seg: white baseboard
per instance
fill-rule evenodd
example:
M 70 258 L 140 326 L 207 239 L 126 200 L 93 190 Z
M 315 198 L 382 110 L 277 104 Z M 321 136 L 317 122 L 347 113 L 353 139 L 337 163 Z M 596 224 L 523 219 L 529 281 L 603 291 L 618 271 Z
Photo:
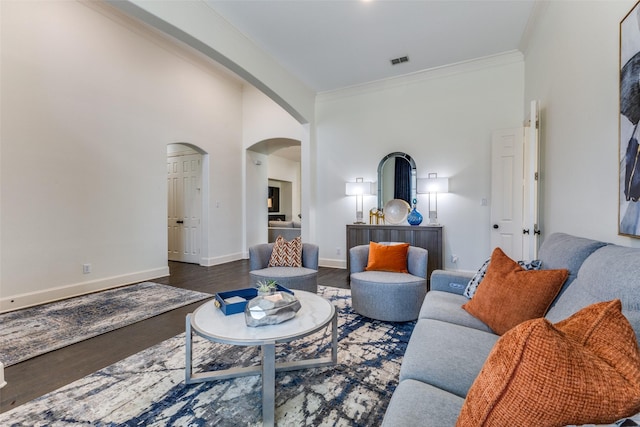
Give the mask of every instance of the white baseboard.
M 200 265 L 203 266 L 207 266 L 207 267 L 226 263 L 243 259 L 243 254 L 239 252 L 239 253 L 230 254 L 218 257 L 202 258 Z
M 328 259 L 322 258 L 320 259 L 319 260 L 319 266 L 326 267 L 335 268 L 346 269 L 346 260 L 336 259 Z
M 51 302 L 68 298 L 127 285 L 170 275 L 168 266 L 155 269 L 148 270 L 135 273 L 94 280 L 70 285 L 47 289 L 40 291 L 22 294 L 9 297 L 0 298 L 0 313 L 11 311 Z

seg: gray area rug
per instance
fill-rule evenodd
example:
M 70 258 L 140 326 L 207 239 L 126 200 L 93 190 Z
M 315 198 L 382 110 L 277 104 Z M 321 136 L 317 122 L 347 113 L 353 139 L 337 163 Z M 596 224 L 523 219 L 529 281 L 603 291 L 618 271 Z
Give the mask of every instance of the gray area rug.
M 181 334 L 35 400 L 0 415 L 0 425 L 15 426 L 66 426 L 83 424 L 97 426 L 261 426 L 261 377 L 254 376 L 190 385 L 184 384 L 185 336 Z M 401 360 L 415 323 L 386 323 L 363 318 L 352 311 L 349 290 L 319 286 L 318 292 L 334 304 L 338 312 L 338 362 L 336 366 L 278 373 L 276 377 L 276 425 L 281 426 L 375 426 L 380 425 L 391 395 L 397 384 Z M 194 372 L 243 365 L 259 364 L 260 347 L 239 347 L 213 343 L 194 336 Z M 276 346 L 277 362 L 330 354 L 331 332 L 329 328 L 299 340 Z
M 7 313 L 0 315 L 0 361 L 9 366 L 28 359 L 134 323 L 191 303 L 209 298 L 213 295 L 150 282 L 137 284 L 81 296 Z

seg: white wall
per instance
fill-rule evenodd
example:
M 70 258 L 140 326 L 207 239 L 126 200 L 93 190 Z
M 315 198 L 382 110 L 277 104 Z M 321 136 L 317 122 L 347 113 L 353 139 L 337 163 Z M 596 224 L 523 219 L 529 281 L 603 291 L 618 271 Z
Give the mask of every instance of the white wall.
M 521 126 L 524 118 L 523 60 L 520 54 L 513 53 L 374 84 L 320 95 L 317 103 L 318 179 L 318 221 L 320 256 L 322 265 L 344 266 L 346 262 L 345 247 L 345 225 L 354 222 L 355 200 L 344 195 L 345 183 L 361 176 L 366 181 L 377 181 L 377 164 L 386 154 L 396 151 L 406 152 L 416 160 L 418 178 L 427 177 L 427 173 L 436 172 L 440 176 L 450 178 L 450 194 L 439 195 L 438 218 L 444 226 L 445 266 L 452 269 L 475 270 L 490 253 L 489 207 L 481 207 L 481 198 L 490 196 L 490 142 L 492 130 Z M 364 199 L 365 218 L 368 210 L 376 205 L 376 197 L 370 196 Z M 426 214 L 426 195 L 419 195 L 418 210 Z M 449 259 L 455 252 L 459 257 L 459 262 L 453 265 Z
M 304 127 L 286 111 L 264 94 L 250 86 L 245 86 L 243 93 L 243 145 L 246 149 L 245 174 L 245 181 L 244 185 L 246 196 L 245 201 L 246 243 L 245 252 L 248 257 L 248 247 L 267 241 L 267 222 L 268 214 L 266 202 L 268 195 L 268 178 L 289 180 L 285 177 L 281 178 L 271 175 L 273 168 L 270 163 L 274 157 L 256 153 L 250 150 L 252 146 L 266 140 L 284 138 L 300 141 L 303 149 L 307 149 L 310 142 Z M 303 235 L 310 222 L 303 215 Z M 302 188 L 308 188 L 309 184 L 304 184 L 300 177 L 298 181 Z M 302 167 L 309 168 L 309 158 Z M 261 161 L 259 165 L 255 165 L 257 160 Z
M 525 49 L 525 100 L 539 99 L 541 111 L 542 177 L 541 183 L 544 190 L 542 201 L 542 235 L 560 231 L 629 246 L 640 246 L 640 240 L 618 236 L 618 179 L 619 53 L 619 24 L 636 1 L 591 1 L 586 2 L 549 2 L 542 11 Z
M 301 123 L 307 123 L 313 120 L 315 93 L 296 78 L 287 72 L 272 58 L 231 25 L 203 1 L 182 1 L 108 0 L 116 6 L 132 14 L 206 53 L 219 62 L 265 93 Z
M 200 147 L 210 155 L 210 200 L 218 202 L 218 208 L 211 208 L 210 224 L 225 224 L 225 227 L 211 227 L 207 258 L 210 264 L 242 256 L 242 220 L 240 216 L 242 176 L 242 89 L 240 83 L 220 74 L 207 62 L 131 23 L 130 18 L 110 13 L 107 7 L 77 2 L 1 2 L 2 107 L 0 193 L 2 198 L 0 308 L 4 310 L 66 296 L 155 277 L 167 274 L 166 187 L 166 144 L 185 141 Z M 83 263 L 92 263 L 92 274 L 82 275 Z

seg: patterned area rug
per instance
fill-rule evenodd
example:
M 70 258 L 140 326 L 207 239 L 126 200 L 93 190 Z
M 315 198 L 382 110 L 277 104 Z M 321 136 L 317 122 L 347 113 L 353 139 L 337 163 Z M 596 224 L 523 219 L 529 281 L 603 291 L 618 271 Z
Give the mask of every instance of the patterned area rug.
M 150 282 L 133 285 L 76 297 L 61 301 L 10 312 L 0 315 L 0 361 L 9 366 L 28 359 L 134 323 L 191 303 L 209 298 L 213 295 Z
M 185 336 L 181 334 L 33 401 L 0 415 L 0 425 L 21 426 L 65 426 L 83 424 L 98 426 L 206 426 L 261 426 L 261 377 L 255 376 L 190 385 L 184 384 Z M 318 292 L 334 304 L 338 312 L 338 362 L 336 366 L 278 373 L 276 377 L 276 425 L 281 426 L 374 426 L 380 424 L 392 393 L 397 385 L 400 366 L 414 323 L 387 323 L 369 320 L 353 313 L 349 290 L 320 286 Z M 214 343 L 194 337 L 194 372 L 243 365 L 259 364 L 260 347 L 236 347 Z M 276 346 L 277 362 L 330 354 L 331 329 L 324 330 L 299 340 Z

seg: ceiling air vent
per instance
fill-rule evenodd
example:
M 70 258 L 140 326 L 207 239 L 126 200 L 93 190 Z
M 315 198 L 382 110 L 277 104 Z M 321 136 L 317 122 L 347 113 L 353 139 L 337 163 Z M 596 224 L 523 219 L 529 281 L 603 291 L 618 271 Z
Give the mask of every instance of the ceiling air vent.
M 410 61 L 409 60 L 408 56 L 403 56 L 401 57 L 395 58 L 390 61 L 392 65 L 397 65 L 403 63 Z

